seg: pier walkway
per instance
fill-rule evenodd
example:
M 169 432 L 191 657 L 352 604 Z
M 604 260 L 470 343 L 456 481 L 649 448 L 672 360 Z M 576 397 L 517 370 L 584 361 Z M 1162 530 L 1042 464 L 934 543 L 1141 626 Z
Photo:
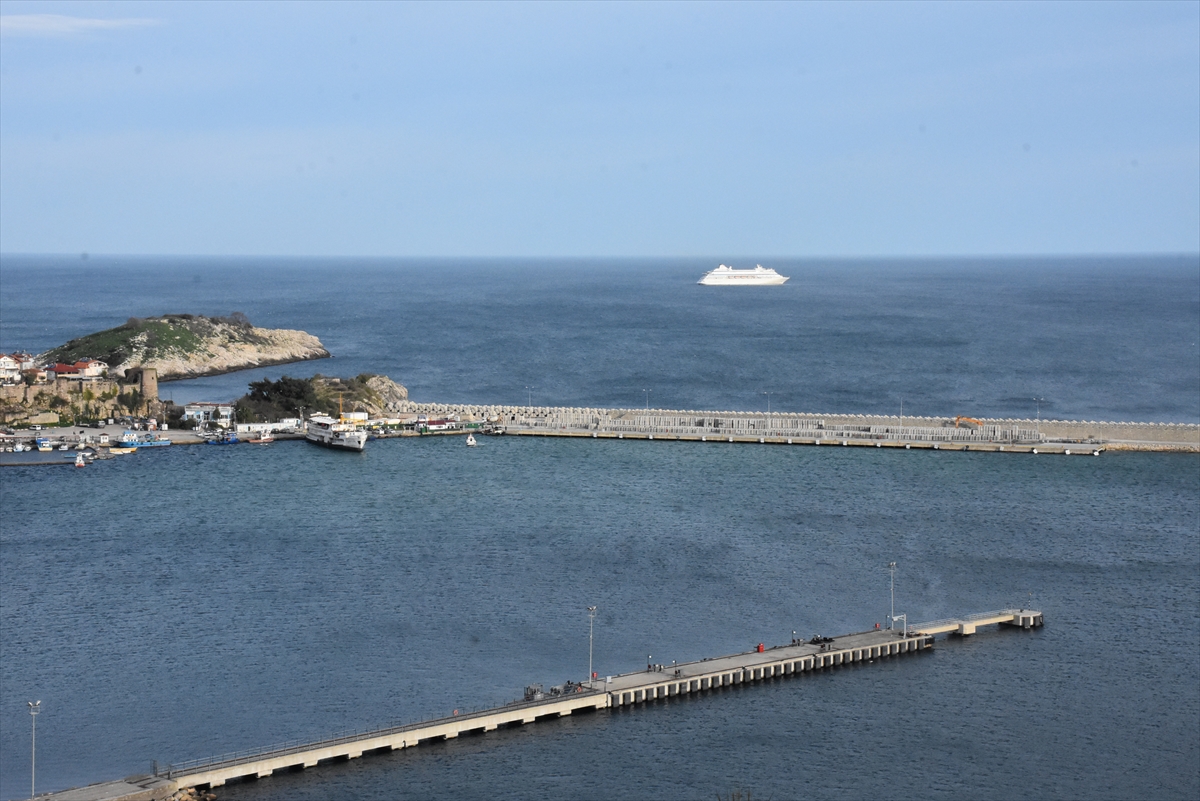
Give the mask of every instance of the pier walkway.
M 167 777 L 174 787 L 216 787 L 234 779 L 266 778 L 276 771 L 309 768 L 328 761 L 358 758 L 366 754 L 383 752 L 579 713 L 634 705 L 856 663 L 867 663 L 933 648 L 935 633 L 973 634 L 980 625 L 1001 624 L 1029 629 L 1043 625 L 1040 611 L 1010 609 L 908 627 L 907 631 L 883 629 L 757 649 L 753 651 L 670 665 L 648 665 L 646 670 L 599 678 L 594 682 L 541 692 L 539 687 L 527 689 L 526 700 L 491 709 L 318 742 L 177 764 L 168 769 Z
M 633 706 L 679 696 L 707 692 L 851 664 L 863 665 L 931 649 L 938 634 L 971 635 L 981 626 L 998 625 L 1033 629 L 1044 624 L 1041 611 L 1008 609 L 907 626 L 906 630 L 877 629 L 834 637 L 819 637 L 771 647 L 760 645 L 752 651 L 669 665 L 649 665 L 643 670 L 598 678 L 592 683 L 562 685 L 544 692 L 539 685 L 526 688 L 525 699 L 490 709 L 313 742 L 229 754 L 172 765 L 153 776 L 135 777 L 49 794 L 56 801 L 155 801 L 184 788 L 214 788 L 235 780 L 254 780 L 268 777 L 277 771 L 297 770 L 438 741 L 587 712 Z

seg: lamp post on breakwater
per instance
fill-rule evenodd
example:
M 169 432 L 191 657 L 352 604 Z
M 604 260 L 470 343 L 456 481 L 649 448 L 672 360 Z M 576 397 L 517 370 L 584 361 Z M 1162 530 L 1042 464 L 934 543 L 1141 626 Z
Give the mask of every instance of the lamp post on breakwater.
M 1040 403 L 1045 401 L 1045 398 L 1037 397 L 1031 399 L 1035 400 L 1036 408 L 1035 432 L 1038 439 L 1040 442 Z
M 36 772 L 36 717 L 40 711 L 40 700 L 33 702 L 27 702 L 30 710 L 32 728 L 31 733 L 31 800 L 36 796 L 35 788 Z
M 893 561 L 888 563 L 888 567 L 890 575 L 890 593 L 891 597 L 890 612 L 888 619 L 888 628 L 893 630 L 894 624 L 894 576 L 897 563 Z
M 525 388 L 528 393 L 528 406 L 532 409 L 532 389 L 536 387 L 528 384 Z
M 589 687 L 594 689 L 593 656 L 593 638 L 594 618 L 598 607 L 594 605 L 587 607 L 589 623 L 589 657 L 588 680 Z
M 648 403 L 649 394 L 653 391 L 650 389 L 642 389 L 645 396 L 645 408 L 648 412 L 649 406 L 649 401 Z

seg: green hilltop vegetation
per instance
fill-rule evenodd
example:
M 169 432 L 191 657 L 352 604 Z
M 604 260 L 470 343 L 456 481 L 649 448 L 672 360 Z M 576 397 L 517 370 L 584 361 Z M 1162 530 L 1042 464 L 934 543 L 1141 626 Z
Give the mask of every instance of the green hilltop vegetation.
M 306 416 L 322 413 L 337 417 L 340 398 L 342 412 L 365 411 L 373 415 L 383 414 L 387 399 L 379 391 L 380 381 L 384 386 L 393 383 L 385 377 L 365 373 L 351 379 L 330 378 L 319 374 L 307 379 L 282 376 L 277 382 L 266 379 L 249 383 L 250 392 L 238 399 L 236 403 L 237 422 L 272 422 L 283 418 L 299 416 L 302 407 Z
M 242 312 L 235 312 L 227 317 L 209 317 L 187 314 L 169 314 L 158 317 L 142 318 L 132 317 L 123 325 L 77 338 L 43 354 L 43 359 L 57 362 L 72 363 L 85 358 L 95 358 L 115 367 L 137 357 L 144 361 L 167 357 L 185 357 L 205 353 L 209 341 L 219 334 L 227 337 L 232 334 L 239 341 L 255 344 L 261 344 L 261 338 L 253 333 L 253 326 Z

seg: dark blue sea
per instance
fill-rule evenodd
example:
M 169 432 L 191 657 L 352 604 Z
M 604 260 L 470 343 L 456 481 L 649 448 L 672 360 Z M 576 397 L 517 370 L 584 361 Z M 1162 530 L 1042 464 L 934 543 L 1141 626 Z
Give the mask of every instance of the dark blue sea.
M 328 452 L 297 441 L 258 447 L 156 449 L 78 469 L 0 468 L 0 798 L 28 795 L 31 725 L 25 701 L 42 700 L 37 726 L 38 792 L 131 775 L 194 757 L 438 716 L 515 699 L 526 685 L 584 678 L 588 652 L 587 605 L 596 605 L 595 664 L 600 675 L 744 650 L 801 636 L 865 630 L 888 615 L 888 561 L 897 561 L 896 606 L 914 622 L 1016 605 L 1043 609 L 1046 628 L 940 641 L 932 653 L 511 730 L 220 788 L 219 798 L 259 800 L 424 798 L 709 799 L 739 791 L 757 798 L 1195 798 L 1200 796 L 1200 456 L 1106 452 L 1101 458 L 690 443 L 491 438 L 468 450 L 457 437 L 373 441 L 363 455 Z M 302 329 L 321 337 L 333 359 L 161 386 L 177 402 L 232 399 L 261 376 L 389 374 L 422 401 L 757 410 L 870 413 L 913 414 L 1200 423 L 1200 258 L 1184 257 L 902 261 L 760 261 L 793 278 L 781 288 L 714 290 L 694 283 L 716 260 L 418 261 L 2 257 L 0 261 L 0 351 L 39 351 L 137 315 L 245 312 L 256 325 Z

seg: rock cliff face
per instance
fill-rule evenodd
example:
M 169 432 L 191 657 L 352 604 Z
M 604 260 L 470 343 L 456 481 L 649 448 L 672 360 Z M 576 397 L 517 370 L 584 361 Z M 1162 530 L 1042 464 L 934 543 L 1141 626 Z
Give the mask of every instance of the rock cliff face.
M 239 312 L 225 318 L 212 318 L 195 315 L 168 315 L 152 318 L 132 318 L 124 325 L 73 340 L 40 356 L 40 360 L 72 363 L 80 359 L 91 358 L 106 362 L 111 375 L 120 375 L 132 367 L 151 367 L 157 369 L 160 381 L 222 374 L 248 368 L 283 364 L 331 356 L 317 337 L 302 331 L 256 328 Z

